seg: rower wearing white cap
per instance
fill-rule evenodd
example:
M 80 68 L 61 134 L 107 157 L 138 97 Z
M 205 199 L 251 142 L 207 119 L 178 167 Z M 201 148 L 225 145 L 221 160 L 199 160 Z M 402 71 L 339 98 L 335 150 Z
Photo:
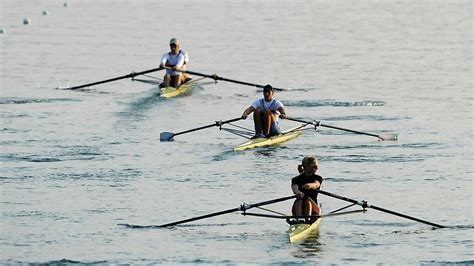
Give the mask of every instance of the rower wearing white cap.
M 177 88 L 183 83 L 185 82 L 186 76 L 181 72 L 175 70 L 185 70 L 185 65 L 189 60 L 188 54 L 180 49 L 179 41 L 175 38 L 170 39 L 170 52 L 164 54 L 161 59 L 160 67 L 168 67 L 172 69 L 166 69 L 166 73 L 164 77 L 164 81 L 161 87 L 167 87 L 171 86 Z

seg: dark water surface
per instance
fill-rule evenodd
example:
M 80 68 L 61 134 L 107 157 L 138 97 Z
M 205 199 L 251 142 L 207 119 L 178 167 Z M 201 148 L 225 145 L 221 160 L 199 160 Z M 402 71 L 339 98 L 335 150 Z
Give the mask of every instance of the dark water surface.
M 418 264 L 473 263 L 473 118 L 472 1 L 163 1 L 72 1 L 65 8 L 62 1 L 24 1 L 2 0 L 0 4 L 0 25 L 5 31 L 0 37 L 1 86 L 0 109 L 1 123 L 1 205 L 0 262 L 31 262 L 136 263 L 317 264 Z M 254 88 L 233 83 L 202 81 L 191 96 L 161 100 L 156 87 L 128 80 L 117 81 L 78 91 L 60 90 L 56 87 L 73 86 L 155 68 L 171 37 L 178 37 L 192 58 L 188 70 L 259 84 L 269 83 L 292 90 L 276 93 L 286 106 L 289 115 L 365 132 L 398 134 L 400 140 L 380 142 L 375 138 L 321 127 L 280 146 L 235 152 L 231 149 L 245 140 L 215 128 L 177 136 L 175 142 L 159 142 L 159 134 L 165 131 L 176 132 L 236 117 L 261 93 Z M 324 219 L 318 235 L 301 244 L 289 244 L 286 234 L 287 226 L 283 221 L 229 214 L 169 229 L 131 229 L 117 224 L 156 225 L 267 200 L 291 195 L 290 182 L 302 157 L 309 154 L 319 156 L 325 190 L 452 227 L 441 230 L 373 210 L 366 213 Z M 327 211 L 342 207 L 345 203 L 321 195 L 319 199 Z M 285 214 L 290 211 L 291 201 L 267 206 Z M 282 120 L 282 128 L 293 128 L 298 123 Z M 251 118 L 237 124 L 252 128 Z M 28 26 L 21 23 L 26 16 L 32 21 Z

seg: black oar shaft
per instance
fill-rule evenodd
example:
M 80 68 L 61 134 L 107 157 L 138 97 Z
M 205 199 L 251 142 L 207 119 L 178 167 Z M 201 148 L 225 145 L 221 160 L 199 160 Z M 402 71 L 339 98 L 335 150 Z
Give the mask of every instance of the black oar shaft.
M 252 83 L 241 81 L 230 79 L 222 77 L 220 77 L 216 75 L 210 77 L 216 80 L 218 80 L 225 81 L 235 83 L 243 85 L 253 86 L 255 87 L 262 88 L 265 86 L 261 85 Z
M 189 74 L 194 75 L 200 76 L 212 79 L 217 80 L 225 81 L 239 84 L 244 85 L 252 86 L 260 88 L 264 88 L 264 85 L 262 85 L 251 83 L 248 82 L 235 80 L 222 77 L 219 76 L 214 74 L 213 75 L 205 74 L 197 72 L 186 70 L 175 70 L 177 71 Z M 278 88 L 272 88 L 275 90 L 279 91 L 283 91 L 286 89 Z M 172 68 L 166 67 L 166 69 L 170 69 Z
M 241 210 L 244 210 L 256 207 L 267 205 L 279 202 L 288 200 L 296 197 L 295 195 L 291 195 L 291 196 L 284 197 L 276 199 L 266 201 L 258 203 L 245 205 L 244 204 L 245 208 Z
M 219 80 L 224 81 L 231 82 L 239 84 L 257 87 L 263 88 L 264 86 L 252 83 L 230 79 L 222 77 L 216 75 L 212 75 L 204 74 L 192 71 L 191 71 L 186 70 L 181 72 L 187 73 L 192 75 L 196 75 L 205 77 L 210 78 L 215 80 Z
M 128 78 L 132 78 L 136 76 L 145 74 L 158 71 L 164 69 L 162 68 L 156 68 L 148 70 L 147 70 L 140 72 L 133 72 L 129 74 L 122 76 L 105 80 L 86 84 L 73 87 L 66 89 L 73 90 L 79 89 L 81 88 L 88 87 L 96 85 L 110 82 L 122 79 Z
M 358 134 L 366 135 L 376 137 L 383 140 L 380 136 L 375 134 L 358 131 L 350 129 L 333 126 L 329 125 L 325 125 L 321 123 L 319 122 L 321 121 L 307 121 L 289 117 L 285 118 L 292 121 L 294 121 L 308 124 L 312 124 L 316 126 L 320 126 L 335 129 L 350 132 Z
M 354 133 L 359 134 L 371 136 L 379 138 L 381 138 L 380 136 L 375 134 L 363 132 L 349 129 L 338 127 L 334 126 L 326 125 L 319 123 L 319 126 L 335 129 L 345 131 Z
M 196 128 L 180 132 L 172 134 L 175 136 L 187 133 L 204 129 L 209 128 L 215 126 L 219 126 L 228 123 L 234 122 L 243 119 L 240 117 L 238 118 L 236 118 L 224 121 L 217 121 L 213 124 L 211 124 Z
M 233 208 L 235 209 L 231 209 L 218 212 L 210 214 L 200 216 L 182 220 L 166 224 L 157 226 L 158 227 L 168 227 L 180 224 L 194 221 L 198 220 L 212 217 L 226 214 L 238 211 L 241 209 L 239 208 Z
M 318 193 L 326 195 L 335 198 L 353 203 L 361 206 L 365 208 L 369 208 L 377 210 L 383 212 L 391 214 L 397 216 L 412 220 L 422 223 L 430 225 L 434 227 L 443 228 L 447 227 L 442 225 L 441 225 L 424 220 L 414 217 L 383 208 L 374 205 L 370 205 L 365 201 L 359 201 L 342 196 L 336 194 L 321 190 L 319 190 Z
M 297 122 L 300 122 L 306 124 L 310 124 L 314 125 L 319 126 L 320 122 L 319 124 L 319 121 L 307 121 L 303 120 L 290 117 L 287 117 L 286 119 Z
M 424 220 L 414 217 L 404 214 L 400 213 L 390 210 L 386 209 L 373 205 L 369 205 L 368 207 L 376 210 L 394 215 L 408 219 L 422 223 L 433 226 L 434 227 L 442 228 L 446 228 L 446 226 L 441 225 Z
M 226 214 L 238 211 L 244 211 L 252 208 L 261 206 L 275 203 L 291 199 L 297 197 L 294 195 L 286 197 L 280 198 L 279 198 L 262 202 L 253 204 L 244 204 L 237 208 L 230 209 L 200 216 L 182 220 L 166 224 L 155 226 L 158 227 L 168 227 L 180 224 L 194 221 L 212 217 Z
M 345 201 L 353 203 L 359 205 L 363 206 L 364 202 L 360 201 L 359 201 L 342 196 L 329 192 L 321 190 L 318 190 L 318 193 L 322 194 L 335 198 Z

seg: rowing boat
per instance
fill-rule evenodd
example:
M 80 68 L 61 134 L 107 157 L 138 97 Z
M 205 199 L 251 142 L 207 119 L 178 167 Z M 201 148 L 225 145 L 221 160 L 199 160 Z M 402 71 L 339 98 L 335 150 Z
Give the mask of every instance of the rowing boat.
M 267 138 L 262 138 L 252 139 L 234 147 L 234 151 L 240 151 L 253 148 L 269 146 L 282 143 L 300 136 L 302 132 L 297 130 L 302 129 L 302 125 L 297 127 L 293 128 L 286 131 L 281 134 Z
M 182 84 L 177 88 L 171 87 L 166 87 L 161 89 L 160 97 L 165 98 L 170 98 L 178 96 L 183 95 L 189 94 L 191 92 L 195 82 L 192 80 Z
M 377 137 L 380 140 L 397 140 L 397 134 L 390 134 L 378 135 L 332 126 L 322 124 L 318 121 L 306 121 L 289 117 L 285 118 L 289 120 L 302 123 L 301 125 L 287 130 L 280 134 L 269 138 L 258 138 L 254 139 L 250 138 L 256 133 L 253 129 L 251 129 L 232 123 L 243 119 L 242 116 L 225 121 L 216 121 L 212 124 L 176 133 L 168 132 L 160 132 L 160 141 L 172 141 L 175 136 L 208 128 L 216 126 L 220 129 L 247 139 L 247 141 L 234 147 L 233 151 L 242 151 L 248 149 L 276 145 L 293 139 L 302 135 L 302 131 L 306 129 L 309 126 L 314 126 L 315 131 L 320 126 L 346 131 L 354 133 L 368 135 Z M 170 91 L 178 94 L 169 97 L 180 95 L 174 88 Z M 187 85 L 185 84 L 181 86 Z
M 292 243 L 300 241 L 318 232 L 322 217 L 337 216 L 356 213 L 365 213 L 368 208 L 422 223 L 427 224 L 436 228 L 448 228 L 444 226 L 391 210 L 369 204 L 364 200 L 357 200 L 349 198 L 326 191 L 318 190 L 318 193 L 324 195 L 340 200 L 349 202 L 350 204 L 341 208 L 328 212 L 324 215 L 321 214 L 321 208 L 315 203 L 312 204 L 313 209 L 317 215 L 311 216 L 288 216 L 282 213 L 262 207 L 263 206 L 285 201 L 296 198 L 296 195 L 289 196 L 265 201 L 252 204 L 243 203 L 238 207 L 198 216 L 160 225 L 146 225 L 124 224 L 118 224 L 131 228 L 162 228 L 175 226 L 181 224 L 237 212 L 241 212 L 242 215 L 266 218 L 285 219 L 290 224 L 290 228 L 288 232 L 289 240 Z M 253 208 L 257 208 L 263 211 L 271 212 L 273 214 L 257 213 L 247 212 Z M 363 209 L 353 210 L 342 211 L 359 204 Z M 309 218 L 310 222 L 306 223 L 300 220 Z
M 318 232 L 320 224 L 322 219 L 318 217 L 311 220 L 311 222 L 300 222 L 292 224 L 290 224 L 290 227 L 288 232 L 289 238 L 290 243 L 293 243 L 298 242 L 317 232 Z M 319 206 L 318 209 L 320 210 Z

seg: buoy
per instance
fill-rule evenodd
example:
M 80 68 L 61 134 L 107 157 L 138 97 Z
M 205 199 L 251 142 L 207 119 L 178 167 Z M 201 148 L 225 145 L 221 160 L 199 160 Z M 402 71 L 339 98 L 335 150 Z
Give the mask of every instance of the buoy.
M 70 6 L 69 5 L 69 3 L 68 2 L 64 2 L 63 6 L 66 7 Z
M 41 13 L 44 15 L 48 15 L 50 13 L 46 10 L 45 10 Z
M 6 29 L 0 28 L 0 34 L 5 34 L 6 33 Z
M 23 21 L 23 24 L 26 25 L 30 24 L 31 20 L 29 18 L 25 18 Z

